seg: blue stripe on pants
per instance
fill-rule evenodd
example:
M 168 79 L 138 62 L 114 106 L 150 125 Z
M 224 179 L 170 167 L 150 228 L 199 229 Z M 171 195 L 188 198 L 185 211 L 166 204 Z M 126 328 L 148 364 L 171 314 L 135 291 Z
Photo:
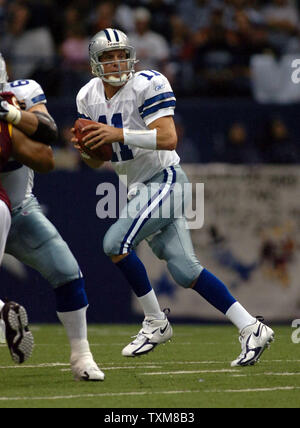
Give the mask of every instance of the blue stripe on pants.
M 131 225 L 123 240 L 121 245 L 120 254 L 126 254 L 129 250 L 132 243 L 140 231 L 146 223 L 151 217 L 151 216 L 162 204 L 165 199 L 169 196 L 176 181 L 176 172 L 173 166 L 164 170 L 164 180 L 159 190 L 148 202 L 142 209 Z M 137 230 L 134 230 L 140 220 L 147 210 L 154 202 L 156 204 L 147 215 L 142 222 L 138 227 Z M 163 193 L 167 186 L 169 187 L 167 193 L 161 197 L 162 193 Z M 170 179 L 172 173 L 172 182 L 168 185 L 168 180 Z

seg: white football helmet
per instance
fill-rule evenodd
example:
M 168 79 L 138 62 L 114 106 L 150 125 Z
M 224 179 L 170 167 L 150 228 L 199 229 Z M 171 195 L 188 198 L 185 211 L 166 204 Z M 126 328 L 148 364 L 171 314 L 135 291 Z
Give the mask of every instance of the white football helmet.
M 1 52 L 0 55 L 0 92 L 3 92 L 4 86 L 7 82 L 8 81 L 8 77 L 6 68 L 6 64 L 3 58 Z
M 136 52 L 135 48 L 129 45 L 127 35 L 120 30 L 108 28 L 96 34 L 91 40 L 89 46 L 89 53 L 92 73 L 100 78 L 104 81 L 114 86 L 122 86 L 132 77 L 135 71 L 134 67 L 137 62 L 136 57 Z M 104 52 L 112 51 L 115 50 L 125 50 L 128 58 L 125 60 L 102 62 L 101 57 Z M 119 69 L 117 72 L 109 73 L 104 73 L 103 65 L 114 63 L 117 62 Z M 121 71 L 121 63 L 127 63 L 127 68 L 125 71 Z

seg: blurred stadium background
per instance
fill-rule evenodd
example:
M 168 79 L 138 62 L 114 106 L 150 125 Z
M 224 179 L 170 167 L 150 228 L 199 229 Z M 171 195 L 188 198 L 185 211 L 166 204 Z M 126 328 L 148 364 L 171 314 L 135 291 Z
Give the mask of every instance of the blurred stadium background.
M 48 176 L 36 175 L 35 192 L 47 215 L 59 230 L 79 261 L 87 280 L 87 289 L 90 302 L 89 322 L 134 322 L 139 315 L 128 286 L 102 251 L 102 238 L 113 220 L 96 218 L 96 206 L 99 199 L 95 190 L 101 182 L 119 183 L 110 167 L 95 172 L 84 166 L 70 143 L 70 128 L 76 118 L 75 98 L 78 91 L 91 77 L 87 52 L 89 38 L 105 27 L 116 27 L 125 31 L 137 49 L 140 69 L 157 69 L 168 77 L 177 95 L 176 124 L 179 136 L 178 150 L 187 173 L 194 183 L 205 183 L 205 226 L 200 230 L 192 231 L 195 247 L 202 263 L 224 280 L 233 292 L 250 311 L 273 321 L 289 321 L 298 317 L 300 306 L 299 276 L 300 192 L 300 129 L 299 125 L 300 83 L 296 84 L 297 70 L 292 66 L 295 59 L 300 59 L 300 1 L 278 0 L 142 0 L 138 1 L 60 0 L 0 0 L 0 50 L 7 61 L 10 79 L 35 79 L 42 85 L 48 100 L 48 107 L 60 129 L 59 143 L 55 148 L 57 169 Z M 56 322 L 54 299 L 50 288 L 37 273 L 20 265 L 16 260 L 6 256 L 1 274 L 1 296 L 19 301 L 27 307 L 32 322 Z M 144 245 L 139 249 L 162 303 L 172 309 L 172 318 L 184 321 L 218 321 L 220 315 L 202 301 L 193 299 L 192 292 L 184 292 L 173 283 L 161 261 L 158 265 Z

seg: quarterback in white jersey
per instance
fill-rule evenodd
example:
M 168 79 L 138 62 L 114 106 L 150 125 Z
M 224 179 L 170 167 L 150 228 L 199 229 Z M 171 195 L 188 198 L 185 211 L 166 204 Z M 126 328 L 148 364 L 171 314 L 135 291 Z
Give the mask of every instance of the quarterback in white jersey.
M 86 314 L 88 304 L 83 276 L 77 262 L 66 243 L 51 222 L 45 217 L 37 200 L 32 193 L 34 181 L 34 172 L 11 157 L 0 175 L 1 182 L 11 201 L 12 209 L 12 224 L 7 240 L 5 252 L 12 255 L 25 264 L 36 270 L 53 286 L 56 300 L 56 308 L 58 317 L 65 327 L 71 346 L 71 367 L 76 380 L 95 381 L 100 381 L 104 379 L 104 375 L 94 361 L 88 344 Z M 46 97 L 40 85 L 32 80 L 20 80 L 13 82 L 7 82 L 6 72 L 2 74 L 0 100 L 0 118 L 12 124 L 33 140 L 43 143 L 43 147 L 50 145 L 57 139 L 57 129 L 54 121 L 49 114 L 46 105 Z M 9 105 L 2 100 L 1 93 L 13 92 L 24 111 L 17 110 L 15 106 Z M 0 54 L 0 68 L 5 68 L 4 61 Z M 3 304 L 0 300 L 0 309 Z
M 174 115 L 176 100 L 170 84 L 165 76 L 155 71 L 142 71 L 137 73 L 116 93 L 112 99 L 107 100 L 103 84 L 99 78 L 92 79 L 78 94 L 77 101 L 79 116 L 85 118 L 104 123 L 120 128 L 132 129 L 140 131 L 147 130 L 149 125 L 156 120 L 163 117 L 169 117 Z M 180 159 L 175 150 L 171 151 L 165 150 L 150 150 L 140 147 L 117 143 L 112 143 L 114 154 L 113 153 L 112 164 L 118 175 L 126 175 L 129 188 L 135 183 L 143 183 L 167 167 L 179 165 Z
M 167 317 L 168 310 L 161 311 L 158 301 L 149 281 L 144 265 L 135 253 L 135 249 L 141 241 L 146 240 L 154 253 L 158 258 L 166 261 L 168 269 L 176 282 L 183 287 L 193 289 L 232 321 L 240 329 L 242 348 L 242 354 L 231 364 L 243 366 L 255 364 L 268 345 L 273 339 L 274 333 L 271 329 L 249 314 L 234 298 L 223 283 L 202 266 L 196 257 L 184 214 L 179 218 L 175 215 L 176 205 L 185 199 L 184 185 L 188 180 L 179 163 L 180 159 L 176 153 L 177 137 L 173 118 L 176 100 L 171 87 L 166 77 L 154 70 L 147 70 L 135 73 L 134 68 L 136 61 L 135 48 L 129 45 L 127 36 L 119 30 L 108 28 L 95 35 L 89 44 L 89 50 L 92 72 L 96 77 L 81 89 L 77 97 L 78 116 L 89 119 L 99 123 L 84 126 L 85 135 L 81 142 L 92 151 L 106 143 L 112 144 L 113 150 L 112 164 L 118 174 L 126 175 L 129 188 L 129 202 L 117 221 L 107 231 L 103 243 L 104 251 L 121 271 L 134 291 L 143 309 L 145 316 L 142 328 L 134 340 L 123 349 L 122 356 L 133 357 L 148 353 L 158 345 L 167 341 L 172 337 L 173 331 Z M 80 151 L 85 162 L 92 168 L 99 168 L 103 162 L 83 151 L 75 136 L 72 141 Z M 131 211 L 132 206 L 139 207 L 135 216 L 125 215 Z M 163 207 L 169 204 L 170 216 L 163 215 Z M 150 191 L 153 184 L 157 184 L 155 195 Z

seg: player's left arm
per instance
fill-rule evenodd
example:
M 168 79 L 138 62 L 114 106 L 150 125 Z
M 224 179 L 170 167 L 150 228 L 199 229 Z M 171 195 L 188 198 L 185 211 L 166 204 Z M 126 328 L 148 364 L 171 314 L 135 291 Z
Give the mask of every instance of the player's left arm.
M 177 134 L 173 118 L 172 116 L 165 116 L 155 120 L 148 125 L 149 130 L 129 130 L 121 128 L 117 128 L 100 123 L 95 125 L 89 125 L 82 130 L 85 131 L 91 131 L 82 141 L 86 143 L 86 146 L 92 150 L 94 150 L 104 144 L 117 142 L 135 145 L 135 143 L 144 141 L 145 143 L 143 148 L 151 150 L 167 150 L 171 151 L 176 149 L 177 145 Z
M 1 118 L 12 124 L 33 140 L 48 145 L 52 145 L 58 139 L 58 130 L 55 122 L 49 113 L 47 107 L 42 103 L 34 105 L 27 111 L 21 110 L 14 105 L 12 105 L 5 101 L 2 100 L 0 95 L 0 114 Z
M 174 121 L 172 116 L 165 116 L 157 119 L 148 125 L 149 130 L 156 130 L 157 132 L 156 138 L 157 146 L 156 150 L 167 150 L 171 151 L 176 150 L 178 139 Z

